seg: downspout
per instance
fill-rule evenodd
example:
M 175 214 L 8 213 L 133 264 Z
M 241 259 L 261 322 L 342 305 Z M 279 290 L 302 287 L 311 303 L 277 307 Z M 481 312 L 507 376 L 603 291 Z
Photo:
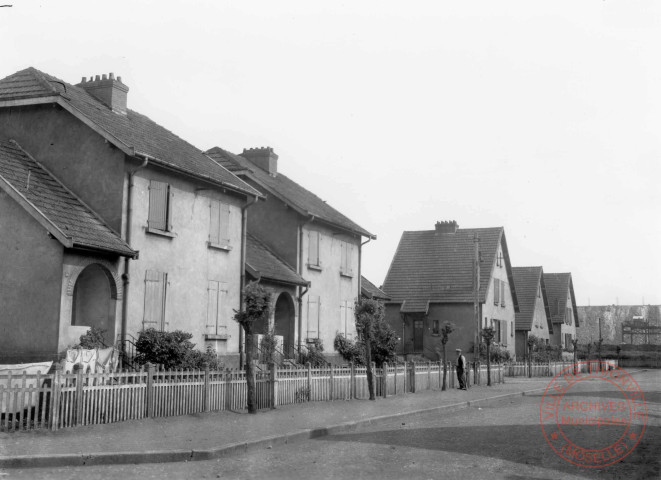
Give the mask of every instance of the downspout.
M 256 195 L 252 200 L 247 202 L 244 206 L 241 207 L 242 223 L 241 253 L 240 268 L 241 268 L 240 275 L 240 299 L 239 312 L 243 312 L 244 308 L 245 271 L 246 263 L 246 251 L 247 229 L 247 209 L 255 203 L 257 202 L 258 198 Z M 244 344 L 243 346 L 244 334 L 243 329 L 240 325 L 239 330 L 239 366 L 242 370 L 244 366 Z
M 130 258 L 125 256 L 124 263 L 124 271 L 122 275 L 123 285 L 122 319 L 121 330 L 121 348 L 124 352 L 127 333 L 128 317 L 129 290 L 130 276 L 129 272 L 130 266 Z M 132 202 L 132 192 L 134 185 L 134 177 L 137 171 L 146 167 L 149 161 L 149 156 L 140 154 L 144 157 L 144 161 L 136 168 L 129 172 L 128 177 L 127 205 L 126 218 L 126 230 L 125 241 L 131 248 L 132 226 L 132 215 L 133 211 Z
M 361 243 L 359 247 L 358 258 L 358 293 L 357 300 L 360 304 L 362 301 L 362 246 L 368 243 L 372 240 L 372 237 L 368 237 L 366 241 Z
M 298 304 L 298 352 L 300 356 L 302 346 L 302 328 L 303 306 L 303 296 L 308 292 L 310 284 L 308 284 L 303 291 L 299 285 L 299 294 L 297 298 Z M 299 275 L 304 278 L 303 273 L 304 258 L 303 257 L 303 227 L 307 224 L 314 221 L 315 216 L 310 214 L 309 218 L 305 221 L 299 224 L 299 230 L 298 249 L 299 253 L 298 270 Z

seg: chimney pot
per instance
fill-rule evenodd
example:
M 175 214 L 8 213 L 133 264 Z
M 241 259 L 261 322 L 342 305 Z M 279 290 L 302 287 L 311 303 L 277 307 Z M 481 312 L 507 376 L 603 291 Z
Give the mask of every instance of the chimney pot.
M 107 80 L 107 76 L 106 74 L 102 74 L 102 80 Z
M 115 78 L 114 74 L 115 73 L 111 72 L 109 74 L 109 79 L 114 80 Z
M 95 77 L 95 81 L 100 81 L 100 75 L 96 75 Z
M 82 77 L 81 83 L 85 83 L 86 81 L 86 77 Z
M 117 79 L 118 82 L 122 83 L 122 77 L 120 76 L 118 76 Z

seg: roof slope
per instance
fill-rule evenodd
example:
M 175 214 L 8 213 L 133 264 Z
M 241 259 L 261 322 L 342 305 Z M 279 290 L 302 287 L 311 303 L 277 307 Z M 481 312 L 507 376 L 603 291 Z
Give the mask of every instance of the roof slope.
M 307 286 L 309 282 L 296 273 L 294 269 L 279 257 L 253 235 L 248 234 L 246 237 L 246 265 L 249 272 L 253 275 L 261 278 L 283 283 Z
M 484 303 L 496 260 L 498 245 L 502 244 L 515 310 L 519 309 L 503 227 L 494 228 L 459 229 L 454 233 L 438 233 L 434 230 L 426 231 L 404 231 L 384 283 L 383 288 L 391 298 L 393 303 L 403 303 L 402 312 L 426 311 L 428 303 L 469 303 L 474 301 L 473 278 L 474 246 L 474 235 L 479 234 L 481 259 L 479 294 L 479 301 Z
M 571 296 L 574 317 L 577 328 L 579 324 L 578 316 L 571 275 L 571 273 L 545 273 L 544 276 L 548 298 L 549 306 L 553 323 L 564 323 L 565 319 L 567 300 L 567 294 Z
M 218 147 L 214 147 L 205 153 L 215 159 L 228 169 L 238 173 L 243 172 L 260 186 L 267 190 L 304 215 L 313 215 L 318 219 L 341 228 L 366 237 L 375 238 L 375 236 L 329 205 L 322 199 L 281 173 L 273 176 L 259 167 L 248 159 L 231 153 Z
M 390 300 L 390 297 L 383 291 L 377 287 L 365 277 L 361 275 L 361 294 L 368 298 L 373 298 L 379 300 Z
M 0 141 L 0 187 L 14 198 L 67 247 L 75 247 L 116 253 L 120 255 L 132 257 L 138 255 L 105 222 L 61 183 L 39 163 L 31 157 L 14 141 Z
M 512 267 L 512 271 L 519 304 L 519 312 L 516 313 L 515 320 L 515 330 L 531 331 L 534 317 L 538 291 L 541 289 L 542 293 L 542 299 L 546 315 L 549 332 L 553 334 L 553 329 L 544 280 L 542 267 Z
M 147 117 L 129 109 L 125 115 L 114 112 L 80 87 L 69 84 L 31 67 L 0 80 L 0 101 L 46 97 L 55 96 L 61 102 L 90 121 L 107 135 L 110 141 L 131 151 L 135 154 L 148 155 L 152 163 L 189 174 L 251 195 L 260 195 L 260 193 L 235 175 L 205 155 L 200 150 L 156 123 Z

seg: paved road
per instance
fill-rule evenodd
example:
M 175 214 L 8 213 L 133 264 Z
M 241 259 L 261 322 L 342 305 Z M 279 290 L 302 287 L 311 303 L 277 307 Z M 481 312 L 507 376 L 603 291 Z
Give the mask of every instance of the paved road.
M 642 440 L 631 454 L 619 463 L 600 469 L 588 469 L 575 466 L 558 457 L 546 443 L 539 426 L 539 409 L 541 394 L 497 401 L 485 406 L 465 409 L 451 414 L 418 416 L 369 427 L 350 433 L 327 436 L 301 443 L 213 461 L 178 463 L 0 471 L 0 479 L 81 479 L 89 480 L 109 478 L 133 479 L 233 478 L 260 479 L 357 478 L 386 480 L 406 478 L 425 479 L 453 478 L 500 479 L 603 478 L 608 479 L 661 478 L 661 371 L 635 375 L 644 393 L 648 408 L 648 425 Z M 595 432 L 594 427 L 576 427 L 587 439 Z M 605 398 L 612 397 L 612 392 L 604 392 L 596 386 L 594 394 Z

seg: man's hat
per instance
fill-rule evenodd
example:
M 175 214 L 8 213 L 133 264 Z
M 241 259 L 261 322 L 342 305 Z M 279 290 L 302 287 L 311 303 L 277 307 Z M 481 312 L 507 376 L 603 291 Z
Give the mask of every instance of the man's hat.
M 456 352 L 461 352 L 462 350 L 458 348 L 457 347 Z

